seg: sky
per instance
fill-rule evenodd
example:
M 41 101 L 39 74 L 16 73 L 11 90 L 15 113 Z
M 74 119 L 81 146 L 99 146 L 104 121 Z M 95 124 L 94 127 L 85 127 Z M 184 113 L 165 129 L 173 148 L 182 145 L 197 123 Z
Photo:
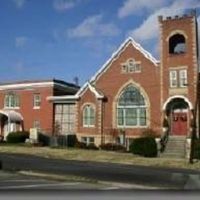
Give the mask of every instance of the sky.
M 79 77 L 79 84 L 81 85 L 92 77 L 96 72 L 110 57 L 113 53 L 127 37 L 131 36 L 156 58 L 159 59 L 159 34 L 157 17 L 160 15 L 167 16 L 181 15 L 191 9 L 195 8 L 197 12 L 197 18 L 200 25 L 200 0 L 100 0 L 0 0 L 0 82 L 5 82 L 27 80 L 33 80 L 60 79 L 69 82 L 73 82 L 75 77 Z

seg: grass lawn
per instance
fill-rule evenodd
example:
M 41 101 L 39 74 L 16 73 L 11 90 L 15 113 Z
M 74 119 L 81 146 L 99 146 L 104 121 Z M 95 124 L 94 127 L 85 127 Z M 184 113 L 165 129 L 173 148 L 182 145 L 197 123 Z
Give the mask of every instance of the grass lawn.
M 129 164 L 149 166 L 180 168 L 195 169 L 196 169 L 200 170 L 200 161 L 195 161 L 195 163 L 194 164 L 190 164 L 189 165 L 188 160 L 184 159 L 170 158 L 145 158 L 134 155 L 130 153 L 123 153 L 107 151 L 97 150 L 87 150 L 71 148 L 61 148 L 39 147 L 35 147 L 28 145 L 12 145 L 0 144 L 0 153 L 10 153 L 27 154 L 39 156 L 47 158 L 54 158 L 59 159 L 87 161 L 109 162 L 114 163 Z

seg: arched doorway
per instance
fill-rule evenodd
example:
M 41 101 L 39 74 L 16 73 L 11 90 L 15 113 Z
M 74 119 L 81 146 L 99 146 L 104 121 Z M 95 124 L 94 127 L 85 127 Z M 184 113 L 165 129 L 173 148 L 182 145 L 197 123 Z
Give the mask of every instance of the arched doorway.
M 173 98 L 175 99 L 171 99 L 166 106 L 165 113 L 169 126 L 169 135 L 178 136 L 187 136 L 189 133 L 190 126 L 190 122 L 191 114 L 189 105 L 187 101 L 184 100 L 186 99 L 180 98 Z

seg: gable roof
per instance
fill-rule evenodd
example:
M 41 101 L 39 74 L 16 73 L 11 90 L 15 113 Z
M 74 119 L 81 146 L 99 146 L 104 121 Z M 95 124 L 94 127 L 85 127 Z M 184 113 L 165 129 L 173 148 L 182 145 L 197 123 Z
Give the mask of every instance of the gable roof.
M 97 72 L 92 78 L 81 87 L 77 94 L 79 96 L 81 96 L 87 88 L 88 87 L 90 87 L 90 89 L 97 97 L 96 93 L 100 93 L 96 90 L 96 88 L 90 84 L 96 82 L 103 73 L 109 68 L 113 61 L 117 59 L 122 52 L 127 48 L 129 44 L 133 45 L 134 48 L 141 52 L 144 56 L 146 58 L 157 67 L 160 61 L 159 61 L 155 58 L 138 43 L 131 37 L 130 37 L 126 39 L 120 46 L 112 55 L 106 62 Z
M 109 68 L 113 61 L 117 59 L 120 55 L 126 48 L 129 44 L 133 45 L 134 48 L 141 52 L 144 56 L 146 58 L 151 62 L 157 67 L 160 61 L 153 57 L 152 54 L 147 51 L 138 43 L 131 37 L 130 37 L 126 39 L 120 46 L 112 55 L 107 61 L 97 72 L 90 80 L 89 82 L 93 82 L 97 80 L 101 75 L 103 73 Z
M 77 93 L 77 94 L 75 95 L 79 97 L 83 95 L 87 88 L 94 94 L 97 99 L 103 99 L 104 97 L 104 95 L 93 86 L 90 82 L 86 82 Z

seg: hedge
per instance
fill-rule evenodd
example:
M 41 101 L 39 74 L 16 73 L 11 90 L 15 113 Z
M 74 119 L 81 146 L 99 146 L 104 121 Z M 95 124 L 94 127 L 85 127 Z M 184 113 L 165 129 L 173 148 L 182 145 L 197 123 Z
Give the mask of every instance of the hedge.
M 29 138 L 29 132 L 27 131 L 19 131 L 15 132 L 10 132 L 8 135 L 6 139 L 7 143 L 24 143 L 27 138 Z
M 42 146 L 49 146 L 50 144 L 50 136 L 46 134 L 40 133 L 38 135 L 38 140 L 39 144 L 42 144 Z
M 157 145 L 155 139 L 152 137 L 140 137 L 142 138 L 138 138 L 134 139 L 129 148 L 130 152 L 132 152 L 134 154 L 146 157 L 156 157 L 158 152 L 157 151 Z
M 94 144 L 89 144 L 87 145 L 86 143 L 77 141 L 76 142 L 75 146 L 76 148 L 85 149 L 98 150 L 99 148 Z
M 127 149 L 123 146 L 118 144 L 112 143 L 108 143 L 100 145 L 100 149 L 108 151 L 116 151 L 125 152 L 126 150 Z

